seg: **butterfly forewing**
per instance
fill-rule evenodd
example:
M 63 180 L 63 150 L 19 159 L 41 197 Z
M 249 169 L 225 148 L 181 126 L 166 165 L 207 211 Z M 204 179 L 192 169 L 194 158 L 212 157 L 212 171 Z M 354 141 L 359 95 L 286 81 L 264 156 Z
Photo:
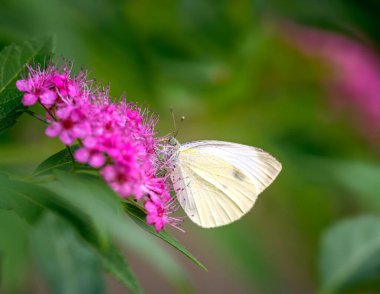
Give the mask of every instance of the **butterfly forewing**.
M 240 218 L 250 210 L 254 204 L 258 195 L 272 182 L 281 170 L 281 164 L 273 157 L 260 149 L 239 144 L 217 141 L 199 141 L 187 143 L 179 149 L 177 164 L 172 174 L 173 185 L 181 205 L 191 220 L 202 227 L 216 227 L 228 224 Z

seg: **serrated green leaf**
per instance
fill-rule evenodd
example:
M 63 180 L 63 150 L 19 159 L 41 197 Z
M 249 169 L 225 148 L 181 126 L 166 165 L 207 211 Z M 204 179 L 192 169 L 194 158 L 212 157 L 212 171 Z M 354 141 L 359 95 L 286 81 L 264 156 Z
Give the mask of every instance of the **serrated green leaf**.
M 154 228 L 146 223 L 146 211 L 138 205 L 131 202 L 124 202 L 125 211 L 126 211 L 137 224 L 145 230 L 154 235 L 158 237 L 178 250 L 186 256 L 203 269 L 207 271 L 207 268 L 196 258 L 181 244 L 165 230 L 163 230 L 157 233 Z
M 94 251 L 80 238 L 69 224 L 56 215 L 49 213 L 43 217 L 33 229 L 31 239 L 31 248 L 33 256 L 38 268 L 46 281 L 51 293 L 64 294 L 75 294 L 90 293 L 99 294 L 104 293 L 104 284 L 100 261 Z
M 16 89 L 15 84 L 20 75 L 23 71 L 26 64 L 34 62 L 39 63 L 43 66 L 51 57 L 53 49 L 53 38 L 50 37 L 31 41 L 26 41 L 20 45 L 11 44 L 0 52 L 0 133 L 14 124 L 25 108 L 21 103 L 22 93 Z
M 320 257 L 321 293 L 334 293 L 343 288 L 380 274 L 380 217 L 374 216 L 364 216 L 346 220 L 331 227 L 323 237 Z

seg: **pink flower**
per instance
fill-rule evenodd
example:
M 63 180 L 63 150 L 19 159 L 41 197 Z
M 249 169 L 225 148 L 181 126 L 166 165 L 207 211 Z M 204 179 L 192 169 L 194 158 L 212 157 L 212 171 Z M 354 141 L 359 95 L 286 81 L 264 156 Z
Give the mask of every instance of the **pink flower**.
M 50 74 L 49 72 L 40 71 L 39 69 L 33 71 L 30 67 L 30 73 L 28 79 L 24 80 L 18 80 L 16 83 L 16 87 L 21 91 L 26 93 L 23 96 L 22 102 L 24 106 L 29 106 L 33 105 L 38 101 L 43 105 L 49 108 L 52 104 L 53 105 L 57 97 L 56 93 L 51 89 L 49 84 Z
M 81 149 L 76 150 L 75 154 L 75 158 L 78 162 L 83 163 L 87 163 L 91 166 L 95 168 L 99 168 L 103 166 L 105 164 L 106 160 L 106 159 L 103 153 L 98 151 L 95 149 L 79 148 Z
M 58 137 L 66 145 L 72 145 L 78 139 L 81 146 L 77 149 L 74 155 L 76 161 L 100 169 L 100 174 L 110 187 L 123 198 L 133 197 L 137 201 L 141 200 L 146 206 L 148 210 L 147 222 L 155 226 L 156 230 L 160 231 L 167 223 L 176 224 L 177 220 L 168 216 L 173 210 L 169 204 L 172 199 L 169 190 L 170 184 L 167 178 L 158 176 L 161 165 L 155 151 L 161 148 L 155 135 L 154 128 L 157 122 L 157 118 L 149 115 L 147 111 L 143 111 L 134 104 L 123 101 L 116 103 L 109 97 L 109 89 L 100 89 L 87 79 L 83 71 L 73 78 L 68 65 L 60 69 L 51 64 L 46 70 L 29 68 L 29 74 L 27 79 L 17 81 L 17 88 L 24 93 L 23 102 L 26 107 L 38 102 L 47 108 L 46 116 L 50 123 L 45 132 L 48 137 Z
M 136 189 L 136 185 L 138 182 L 138 173 L 137 171 L 124 166 L 118 165 L 108 165 L 101 170 L 101 174 L 108 184 L 121 196 L 125 198 L 132 196 L 134 193 L 139 195 L 142 193 Z
M 144 206 L 147 211 L 147 215 L 146 219 L 148 224 L 150 225 L 154 225 L 157 233 L 158 232 L 160 231 L 164 228 L 165 224 L 169 222 L 169 220 L 164 207 L 161 203 L 154 203 L 150 201 L 146 202 Z
M 83 139 L 89 134 L 90 130 L 90 123 L 86 120 L 86 116 L 81 108 L 68 106 L 61 108 L 55 112 L 59 120 L 58 122 L 53 122 L 46 130 L 46 135 L 50 137 L 59 137 L 63 143 L 67 145 L 71 145 L 77 139 Z
M 146 201 L 144 205 L 147 212 L 146 220 L 149 225 L 155 225 L 156 232 L 160 232 L 164 228 L 167 223 L 180 230 L 182 230 L 178 227 L 181 222 L 181 219 L 168 216 L 175 211 L 179 207 L 175 207 L 174 202 L 170 202 L 165 205 L 160 202 Z
M 98 142 L 97 141 L 94 137 L 88 136 L 83 142 L 83 147 L 78 149 L 75 153 L 75 158 L 78 162 L 83 163 L 87 163 L 91 166 L 95 168 L 99 168 L 103 166 L 106 162 L 106 158 L 104 154 L 100 149 L 98 146 Z

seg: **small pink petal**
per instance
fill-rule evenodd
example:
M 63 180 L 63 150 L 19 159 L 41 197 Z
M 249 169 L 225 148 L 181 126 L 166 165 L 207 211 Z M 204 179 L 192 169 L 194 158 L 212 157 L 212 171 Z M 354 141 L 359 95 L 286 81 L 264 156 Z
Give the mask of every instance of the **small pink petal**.
M 59 135 L 62 129 L 60 124 L 56 122 L 55 122 L 50 125 L 50 127 L 49 125 L 45 131 L 45 134 L 50 137 L 55 137 Z
M 62 131 L 59 137 L 60 137 L 60 140 L 66 145 L 71 145 L 73 142 L 75 138 L 72 137 L 68 131 Z
M 156 232 L 158 233 L 163 229 L 165 224 L 164 220 L 160 219 L 156 222 L 155 229 L 156 227 Z
M 64 74 L 55 73 L 53 77 L 53 81 L 54 85 L 58 87 L 59 88 L 63 88 L 67 81 L 67 76 Z
M 75 97 L 79 96 L 80 92 L 80 88 L 77 85 L 73 84 L 69 84 L 68 87 L 68 93 L 71 97 Z
M 72 107 L 68 106 L 63 108 L 57 109 L 56 114 L 58 118 L 62 120 L 67 119 L 70 115 L 72 111 Z
M 90 166 L 95 167 L 93 168 L 98 168 L 104 165 L 104 164 L 106 160 L 103 154 L 99 153 L 92 155 L 89 162 Z
M 126 183 L 128 184 L 114 184 L 118 187 L 115 189 L 122 197 L 127 198 L 132 195 L 132 190 L 130 184 L 131 183 Z
M 117 173 L 117 172 L 114 166 L 109 165 L 105 167 L 104 167 L 101 172 L 102 175 L 107 182 L 111 182 L 115 180 Z
M 84 123 L 83 124 L 75 125 L 74 126 L 72 130 L 75 137 L 83 139 L 84 138 L 88 136 L 90 132 L 90 128 L 88 124 Z
M 144 206 L 145 208 L 149 213 L 154 212 L 157 210 L 156 206 L 151 202 L 147 201 L 149 202 L 146 202 Z
M 89 158 L 89 151 L 85 148 L 81 148 L 77 150 L 74 155 L 76 160 L 81 163 L 85 163 L 88 162 Z
M 87 137 L 83 142 L 84 146 L 88 147 L 89 148 L 95 148 L 98 143 L 96 139 L 97 138 L 91 137 Z
M 36 95 L 28 93 L 26 93 L 25 95 L 24 93 L 22 100 L 22 104 L 25 106 L 29 106 L 33 105 L 37 102 L 38 98 Z
M 153 225 L 155 223 L 156 219 L 157 218 L 151 215 L 147 215 L 146 220 L 146 221 L 149 225 Z
M 18 90 L 25 92 L 29 92 L 31 89 L 30 84 L 28 80 L 19 80 L 16 82 L 16 86 Z
M 56 93 L 50 90 L 46 90 L 41 96 L 40 94 L 40 99 L 41 103 L 45 106 L 49 106 L 53 105 L 56 100 L 57 96 Z

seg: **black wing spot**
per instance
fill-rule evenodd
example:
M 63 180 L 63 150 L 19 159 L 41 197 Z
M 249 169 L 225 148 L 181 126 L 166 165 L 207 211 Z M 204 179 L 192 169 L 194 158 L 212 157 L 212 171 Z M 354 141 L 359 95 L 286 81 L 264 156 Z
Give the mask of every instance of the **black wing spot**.
M 234 169 L 233 174 L 234 177 L 239 180 L 242 181 L 244 180 L 246 176 L 238 170 L 236 169 Z

